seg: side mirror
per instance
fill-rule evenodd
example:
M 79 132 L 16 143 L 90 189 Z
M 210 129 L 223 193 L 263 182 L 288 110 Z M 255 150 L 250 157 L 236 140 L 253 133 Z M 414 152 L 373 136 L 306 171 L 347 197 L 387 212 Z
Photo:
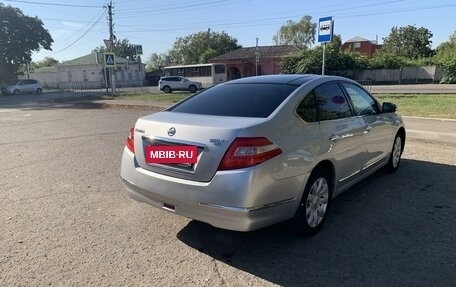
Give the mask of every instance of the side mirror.
M 383 102 L 382 107 L 382 112 L 385 113 L 392 113 L 396 112 L 397 108 L 397 106 L 393 103 L 387 102 Z

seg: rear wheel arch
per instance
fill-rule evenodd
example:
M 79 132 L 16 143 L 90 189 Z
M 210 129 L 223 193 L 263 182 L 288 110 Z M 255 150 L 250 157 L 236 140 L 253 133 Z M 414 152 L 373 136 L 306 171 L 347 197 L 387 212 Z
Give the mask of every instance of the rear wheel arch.
M 289 227 L 296 232 L 311 235 L 317 233 L 323 225 L 328 215 L 329 208 L 334 188 L 335 169 L 332 163 L 328 160 L 324 160 L 314 167 L 310 175 L 302 192 L 298 207 L 293 217 L 288 222 Z
M 319 171 L 323 171 L 328 174 L 331 180 L 330 184 L 331 186 L 331 190 L 333 191 L 335 184 L 335 168 L 332 162 L 328 160 L 324 160 L 315 166 L 312 171 L 311 176 Z

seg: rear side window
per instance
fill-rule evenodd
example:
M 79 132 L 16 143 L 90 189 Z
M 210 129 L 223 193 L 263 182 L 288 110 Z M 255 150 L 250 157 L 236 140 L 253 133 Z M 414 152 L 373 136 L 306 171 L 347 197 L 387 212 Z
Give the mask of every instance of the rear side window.
M 318 114 L 320 121 L 333 120 L 352 116 L 352 114 L 348 103 L 339 85 L 335 82 L 330 82 L 321 85 L 315 88 L 314 91 L 316 99 L 317 104 L 319 109 Z
M 317 122 L 318 120 L 317 114 L 318 108 L 317 110 L 315 95 L 314 91 L 312 91 L 308 94 L 307 94 L 299 105 L 296 111 L 299 116 L 305 121 L 308 122 Z
M 304 98 L 295 111 L 305 122 L 314 122 L 332 120 L 353 116 L 348 103 L 339 85 L 335 82 L 328 82 L 317 87 L 304 97 Z
M 253 117 L 266 118 L 299 86 L 280 84 L 226 84 L 213 87 L 191 97 L 181 103 L 168 111 L 184 113 L 199 114 L 219 116 L 246 117 Z

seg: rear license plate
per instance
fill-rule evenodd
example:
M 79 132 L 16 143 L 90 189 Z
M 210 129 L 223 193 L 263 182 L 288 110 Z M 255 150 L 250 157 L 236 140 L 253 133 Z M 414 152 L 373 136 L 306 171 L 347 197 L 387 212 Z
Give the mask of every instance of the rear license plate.
M 197 146 L 172 146 L 154 145 L 150 145 L 145 147 L 145 160 L 147 164 L 182 164 L 186 165 L 191 166 L 191 164 L 197 163 L 197 159 L 198 155 Z

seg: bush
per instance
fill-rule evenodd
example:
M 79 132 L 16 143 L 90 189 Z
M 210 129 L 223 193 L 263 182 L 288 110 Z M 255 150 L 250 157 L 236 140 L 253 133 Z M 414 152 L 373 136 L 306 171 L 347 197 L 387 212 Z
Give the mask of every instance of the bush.
M 441 83 L 451 84 L 455 84 L 456 82 L 456 58 L 451 58 L 453 59 L 448 59 L 445 61 L 443 61 L 439 64 L 443 67 L 444 71 L 443 77 L 441 81 Z

